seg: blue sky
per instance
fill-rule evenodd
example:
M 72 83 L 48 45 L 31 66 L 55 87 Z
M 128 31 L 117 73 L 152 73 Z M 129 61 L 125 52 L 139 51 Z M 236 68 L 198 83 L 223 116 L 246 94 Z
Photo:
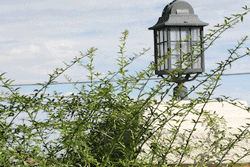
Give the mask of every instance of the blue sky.
M 140 52 L 144 48 L 152 48 L 147 54 L 139 59 L 135 64 L 130 67 L 132 71 L 135 70 L 144 69 L 153 58 L 153 32 L 147 28 L 153 26 L 161 15 L 162 11 L 167 4 L 171 2 L 170 0 L 103 0 L 27 0 L 5 0 L 0 2 L 0 58 L 1 64 L 0 69 L 0 73 L 7 72 L 6 77 L 15 79 L 15 84 L 45 82 L 48 78 L 48 73 L 50 73 L 57 67 L 63 67 L 63 61 L 69 61 L 79 55 L 79 51 L 86 52 L 86 50 L 93 46 L 98 48 L 95 60 L 96 70 L 104 73 L 110 70 L 115 70 L 115 64 L 119 49 L 119 38 L 122 32 L 126 29 L 130 32 L 127 44 L 127 56 Z M 241 7 L 250 4 L 250 0 L 206 0 L 202 1 L 198 0 L 188 0 L 201 20 L 210 24 L 205 30 L 205 33 L 216 24 L 222 22 L 225 16 L 230 16 L 230 14 L 242 12 Z M 206 70 L 207 72 L 220 61 L 226 58 L 227 54 L 227 50 L 237 44 L 237 41 L 245 35 L 249 35 L 250 23 L 250 16 L 248 15 L 245 19 L 243 24 L 241 23 L 234 28 L 225 33 L 215 44 L 212 48 L 205 53 L 206 59 Z M 250 75 L 234 76 L 223 77 L 222 86 L 216 93 L 225 95 L 245 100 L 250 104 Z M 250 72 L 250 56 L 234 64 L 234 67 L 227 72 L 229 73 L 237 73 Z M 76 66 L 66 73 L 75 80 L 84 81 L 88 80 L 85 76 L 86 72 L 82 67 Z M 61 86 L 61 90 L 66 92 L 71 91 L 65 86 Z M 66 80 L 62 77 L 56 81 L 61 82 Z M 245 46 L 250 46 L 250 42 L 248 40 Z M 22 89 L 26 91 L 30 91 L 27 87 Z

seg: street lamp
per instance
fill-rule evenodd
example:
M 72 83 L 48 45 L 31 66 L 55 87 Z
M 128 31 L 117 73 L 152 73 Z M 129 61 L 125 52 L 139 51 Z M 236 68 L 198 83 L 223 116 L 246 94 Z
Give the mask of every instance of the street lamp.
M 203 27 L 208 25 L 208 23 L 202 22 L 194 12 L 193 8 L 190 4 L 183 0 L 175 0 L 164 8 L 162 15 L 154 26 L 149 28 L 149 30 L 154 30 L 154 41 L 155 73 L 159 76 L 167 75 L 171 74 L 176 76 L 175 82 L 179 84 L 174 90 L 174 95 L 179 99 L 187 98 L 186 94 L 187 90 L 184 86 L 184 82 L 194 80 L 197 76 L 203 72 L 205 68 L 204 61 L 203 43 L 202 39 L 203 35 Z M 193 78 L 189 79 L 192 74 L 196 74 Z M 172 72 L 181 71 L 177 74 Z

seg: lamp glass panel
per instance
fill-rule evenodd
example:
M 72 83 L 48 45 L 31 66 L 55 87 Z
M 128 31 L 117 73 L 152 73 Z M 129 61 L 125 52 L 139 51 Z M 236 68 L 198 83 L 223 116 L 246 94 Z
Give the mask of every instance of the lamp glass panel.
M 164 47 L 162 46 L 164 46 L 162 42 L 160 45 L 160 56 L 164 56 Z
M 161 60 L 161 70 L 164 70 L 164 62 L 165 64 L 164 57 L 164 47 L 163 43 L 160 44 L 161 56 L 160 54 Z
M 192 41 L 200 41 L 200 28 L 191 28 L 191 31 Z
M 199 42 L 192 42 L 192 48 L 193 50 L 191 51 L 195 52 L 193 54 L 195 55 L 200 54 L 201 50 L 201 45 L 200 47 Z
M 160 44 L 156 45 L 156 56 L 159 57 L 160 55 L 160 51 L 159 53 L 160 50 L 159 45 Z
M 179 28 L 170 28 L 170 35 L 171 41 L 180 41 L 180 35 Z
M 164 35 L 163 30 L 160 30 L 160 42 L 163 42 L 164 37 L 163 33 Z
M 189 28 L 181 28 L 181 40 L 184 41 L 189 41 L 190 39 Z
M 157 55 L 159 58 L 161 55 L 160 44 L 158 44 L 157 47 L 158 54 Z
M 156 39 L 156 43 L 159 43 L 160 32 L 158 31 L 156 31 L 156 36 L 157 34 Z
M 170 53 L 175 54 L 180 54 L 180 46 L 179 42 L 171 42 L 171 50 L 172 52 Z
M 165 57 L 165 70 L 168 69 L 168 59 L 165 55 L 164 59 Z
M 200 69 L 201 67 L 201 57 L 199 56 L 194 58 L 196 59 L 195 60 L 193 64 L 193 69 Z
M 160 62 L 160 57 L 157 57 L 157 65 L 156 63 L 157 67 L 157 70 L 160 71 L 161 70 L 160 67 L 161 69 Z
M 161 63 L 160 61 L 161 65 L 161 70 L 164 70 L 165 68 L 164 69 L 165 65 L 164 66 L 165 62 L 164 57 L 161 57 Z
M 189 42 L 182 42 L 181 46 L 182 52 L 183 54 L 187 54 L 189 52 L 190 44 Z
M 157 50 L 157 55 L 156 60 L 157 70 L 160 71 L 160 46 L 158 45 L 156 46 Z
M 180 55 L 173 55 L 175 54 L 171 55 L 171 69 L 175 69 L 179 67 L 178 66 L 180 59 Z
M 168 41 L 168 31 L 166 27 L 164 30 L 164 41 Z

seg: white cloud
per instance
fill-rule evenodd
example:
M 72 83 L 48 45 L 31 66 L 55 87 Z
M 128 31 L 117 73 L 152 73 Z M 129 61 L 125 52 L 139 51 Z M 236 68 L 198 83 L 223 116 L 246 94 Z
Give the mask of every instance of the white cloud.
M 11 51 L 12 54 L 20 54 L 24 52 L 24 49 L 18 48 L 13 48 Z
M 15 56 L 16 55 L 21 55 L 22 53 L 22 57 L 26 55 L 26 56 L 30 54 L 32 54 L 39 53 L 40 51 L 40 47 L 32 44 L 33 45 L 21 46 L 23 47 L 13 48 L 10 52 L 11 54 Z
M 49 40 L 51 41 L 46 41 L 45 44 L 46 49 L 50 52 L 51 55 L 49 56 L 58 57 L 56 58 L 61 58 L 66 56 L 73 51 L 73 47 L 76 43 L 76 42 L 69 40 Z
M 32 53 L 36 53 L 40 52 L 40 47 L 35 45 L 30 45 L 28 50 Z

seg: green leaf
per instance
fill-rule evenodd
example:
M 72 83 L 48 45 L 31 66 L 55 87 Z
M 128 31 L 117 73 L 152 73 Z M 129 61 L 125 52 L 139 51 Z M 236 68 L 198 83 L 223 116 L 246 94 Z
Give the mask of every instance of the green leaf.
M 246 5 L 243 7 L 241 7 L 245 10 L 248 10 L 248 6 Z
M 224 17 L 228 20 L 231 20 L 233 18 L 231 17 Z
M 244 16 L 241 16 L 241 22 L 243 22 Z

